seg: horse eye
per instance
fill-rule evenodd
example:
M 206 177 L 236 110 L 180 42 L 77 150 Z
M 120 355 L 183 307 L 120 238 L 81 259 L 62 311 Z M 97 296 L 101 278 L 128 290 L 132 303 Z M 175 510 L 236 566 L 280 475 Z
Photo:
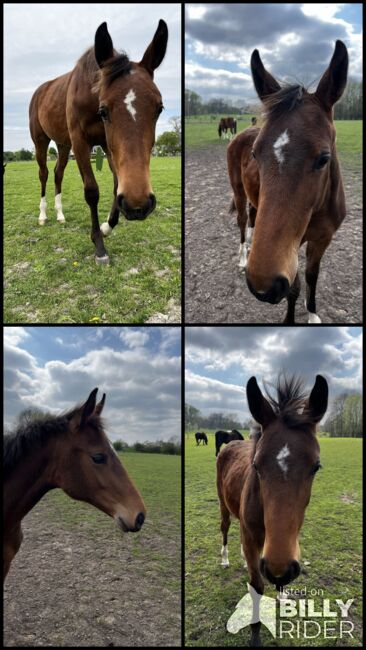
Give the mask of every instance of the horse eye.
M 92 455 L 92 460 L 97 464 L 101 464 L 106 463 L 107 459 L 107 457 L 106 455 L 102 453 L 100 453 Z
M 106 107 L 102 106 L 101 106 L 98 111 L 98 114 L 104 122 L 105 121 L 108 119 L 108 111 Z
M 323 468 L 319 460 L 314 466 L 311 471 L 311 475 L 315 475 L 320 468 Z
M 164 109 L 164 107 L 162 103 L 158 108 L 157 111 L 157 115 L 159 116 Z
M 317 170 L 324 168 L 327 163 L 329 162 L 330 158 L 330 154 L 328 153 L 323 153 L 325 154 L 321 154 L 316 160 L 314 165 L 314 169 Z
M 252 466 L 255 470 L 258 474 L 258 468 L 255 462 L 254 463 L 253 461 Z
M 251 152 L 251 154 L 253 159 L 257 158 L 256 157 L 253 149 Z

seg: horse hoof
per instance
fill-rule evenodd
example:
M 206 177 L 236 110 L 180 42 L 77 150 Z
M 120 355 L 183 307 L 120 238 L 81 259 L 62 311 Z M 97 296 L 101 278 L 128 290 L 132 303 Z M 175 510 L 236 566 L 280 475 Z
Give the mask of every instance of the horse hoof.
M 318 324 L 322 322 L 318 315 L 314 313 L 308 312 L 308 324 Z
M 226 562 L 222 562 L 221 564 L 222 568 L 229 568 L 230 565 L 228 561 Z
M 110 263 L 110 259 L 108 255 L 105 255 L 100 257 L 96 256 L 95 259 L 97 265 L 109 265 Z
M 65 221 L 66 221 L 64 216 L 60 217 L 57 217 L 57 222 L 61 223 L 65 223 Z
M 112 231 L 112 229 L 108 223 L 109 222 L 104 222 L 100 227 L 100 229 L 104 237 L 105 237 L 109 236 Z
M 46 219 L 39 219 L 38 222 L 40 226 L 41 226 L 45 225 L 46 221 Z

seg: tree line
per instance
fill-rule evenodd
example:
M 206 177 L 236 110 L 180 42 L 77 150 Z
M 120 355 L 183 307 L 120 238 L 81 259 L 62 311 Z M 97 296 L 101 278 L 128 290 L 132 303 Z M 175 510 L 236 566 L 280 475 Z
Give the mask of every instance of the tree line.
M 186 431 L 210 429 L 220 430 L 219 429 L 227 430 L 249 428 L 249 422 L 244 424 L 238 420 L 235 414 L 225 414 L 221 412 L 213 413 L 206 416 L 202 415 L 199 409 L 195 408 L 195 407 L 186 403 L 185 406 L 185 429 Z
M 359 394 L 352 394 L 345 392 L 336 397 L 333 401 L 330 414 L 322 427 L 324 431 L 329 432 L 330 437 L 363 437 L 363 411 L 362 396 Z
M 199 94 L 186 88 L 185 93 L 185 117 L 202 115 L 219 114 L 230 114 L 259 113 L 262 109 L 258 102 L 247 103 L 244 99 L 233 102 L 227 99 L 215 98 L 205 102 Z M 346 90 L 341 100 L 335 105 L 335 120 L 345 120 L 362 119 L 363 113 L 363 93 L 362 82 L 349 80 Z
M 144 442 L 136 442 L 130 445 L 126 442 L 120 439 L 115 441 L 112 443 L 115 450 L 121 452 L 157 453 L 173 455 L 181 455 L 181 444 L 174 436 L 167 441 L 160 440 L 153 442 L 146 441 Z

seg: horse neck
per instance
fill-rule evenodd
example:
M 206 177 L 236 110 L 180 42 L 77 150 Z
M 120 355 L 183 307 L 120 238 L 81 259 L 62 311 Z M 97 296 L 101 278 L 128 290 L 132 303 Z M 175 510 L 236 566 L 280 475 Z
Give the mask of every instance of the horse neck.
M 4 527 L 8 529 L 20 522 L 23 518 L 49 490 L 57 486 L 53 484 L 51 468 L 52 463 L 51 458 L 51 453 L 52 441 L 44 447 L 35 450 L 17 464 L 5 480 L 4 487 Z

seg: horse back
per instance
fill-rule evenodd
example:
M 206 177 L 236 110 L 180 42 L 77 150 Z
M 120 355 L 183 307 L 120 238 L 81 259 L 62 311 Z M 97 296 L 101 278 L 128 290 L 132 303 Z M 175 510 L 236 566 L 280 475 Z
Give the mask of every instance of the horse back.
M 67 92 L 71 76 L 70 72 L 45 83 L 38 87 L 33 96 L 31 101 L 29 110 L 30 122 L 30 129 L 33 140 L 37 139 L 43 133 L 58 144 L 71 145 L 66 122 L 66 112 Z
M 250 466 L 253 449 L 253 443 L 250 441 L 233 441 L 222 450 L 217 458 L 217 487 L 220 500 L 222 499 L 229 510 L 236 518 L 239 518 L 240 506 L 240 500 Z

